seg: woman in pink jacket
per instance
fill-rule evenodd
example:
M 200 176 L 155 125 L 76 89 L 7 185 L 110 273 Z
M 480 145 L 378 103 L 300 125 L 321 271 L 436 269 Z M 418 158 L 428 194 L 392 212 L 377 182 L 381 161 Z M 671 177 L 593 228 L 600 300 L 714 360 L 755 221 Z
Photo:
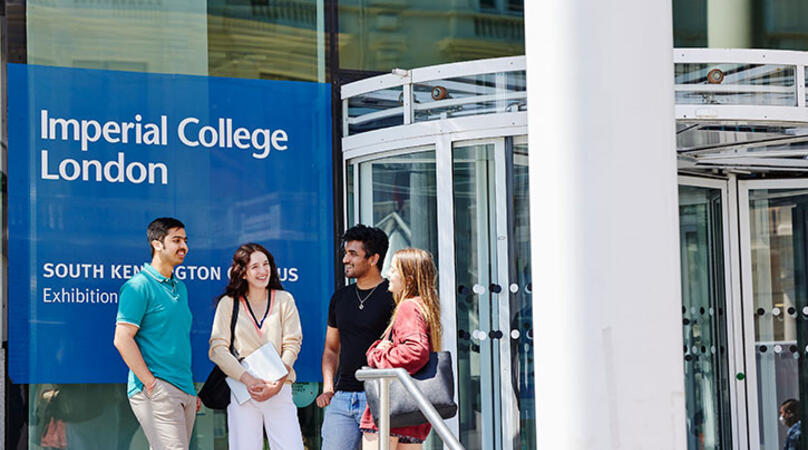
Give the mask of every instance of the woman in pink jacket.
M 428 362 L 430 351 L 440 351 L 441 343 L 440 304 L 436 287 L 436 270 L 431 255 L 422 249 L 407 248 L 398 251 L 393 256 L 389 273 L 389 289 L 393 294 L 397 306 L 389 326 L 380 339 L 373 344 L 366 353 L 369 366 L 376 368 L 405 368 L 411 375 L 417 372 Z M 390 449 L 407 450 L 421 449 L 423 443 L 430 431 L 432 425 L 426 423 L 419 425 L 391 429 Z M 363 450 L 379 449 L 378 429 L 372 418 L 369 408 L 366 407 L 359 427 L 363 432 Z

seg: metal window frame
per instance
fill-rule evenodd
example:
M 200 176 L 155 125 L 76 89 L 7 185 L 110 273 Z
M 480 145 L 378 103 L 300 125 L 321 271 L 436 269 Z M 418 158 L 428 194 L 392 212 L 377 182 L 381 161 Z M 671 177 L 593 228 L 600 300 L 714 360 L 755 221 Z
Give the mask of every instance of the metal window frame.
M 345 160 L 349 160 L 371 154 L 436 143 L 445 135 L 451 136 L 452 141 L 496 137 L 527 135 L 527 112 L 515 112 L 456 118 L 416 123 L 371 131 L 357 135 L 342 138 L 343 156 Z
M 673 64 L 691 63 L 696 64 L 750 64 L 787 65 L 795 67 L 795 82 L 796 106 L 752 105 L 675 104 L 676 120 L 724 120 L 759 121 L 808 122 L 808 108 L 806 108 L 806 68 L 808 68 L 808 52 L 780 50 L 742 49 L 680 49 L 673 49 Z M 690 91 L 703 89 L 728 90 L 736 89 L 729 86 L 692 85 L 675 85 L 674 89 L 678 91 Z

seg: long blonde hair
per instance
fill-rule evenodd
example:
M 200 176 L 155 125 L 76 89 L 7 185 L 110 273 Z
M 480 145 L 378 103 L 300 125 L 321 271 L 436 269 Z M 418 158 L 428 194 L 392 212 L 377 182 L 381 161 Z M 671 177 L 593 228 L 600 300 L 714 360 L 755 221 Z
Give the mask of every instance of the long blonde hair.
M 399 308 L 403 301 L 415 297 L 420 297 L 419 308 L 429 329 L 431 344 L 433 351 L 440 351 L 442 341 L 442 328 L 440 320 L 440 302 L 437 291 L 437 272 L 432 258 L 429 252 L 415 248 L 405 248 L 396 252 L 393 256 L 391 264 L 398 272 L 405 286 L 400 293 L 394 294 L 396 307 L 390 322 L 382 337 L 383 340 L 391 331 Z

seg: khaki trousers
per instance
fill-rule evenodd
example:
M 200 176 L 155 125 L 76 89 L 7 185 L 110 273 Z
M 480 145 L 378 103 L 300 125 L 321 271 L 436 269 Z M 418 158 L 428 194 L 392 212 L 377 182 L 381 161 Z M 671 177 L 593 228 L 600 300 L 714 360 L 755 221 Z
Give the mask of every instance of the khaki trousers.
M 152 450 L 188 450 L 196 414 L 196 397 L 188 394 L 164 380 L 157 379 L 151 397 L 147 397 L 144 390 L 129 398 L 130 405 L 136 417 L 142 428 Z

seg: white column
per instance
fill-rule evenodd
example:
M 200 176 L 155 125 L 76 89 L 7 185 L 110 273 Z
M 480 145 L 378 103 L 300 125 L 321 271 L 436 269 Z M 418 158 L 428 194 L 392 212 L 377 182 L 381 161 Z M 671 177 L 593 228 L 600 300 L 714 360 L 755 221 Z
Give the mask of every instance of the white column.
M 685 423 L 673 86 L 671 1 L 621 0 L 608 1 L 548 0 L 525 2 L 529 113 L 531 222 L 536 383 L 537 437 L 539 449 L 685 449 Z
M 707 27 L 708 47 L 715 48 L 751 48 L 751 0 L 707 0 Z

